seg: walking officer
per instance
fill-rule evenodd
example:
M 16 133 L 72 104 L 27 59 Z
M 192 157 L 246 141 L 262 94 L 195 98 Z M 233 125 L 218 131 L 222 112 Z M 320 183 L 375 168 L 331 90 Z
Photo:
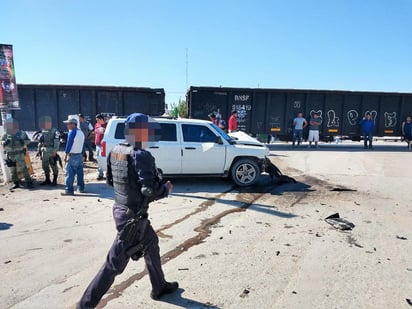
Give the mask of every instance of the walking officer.
M 136 113 L 129 115 L 125 122 L 125 137 L 127 142 L 116 145 L 108 155 L 107 170 L 107 183 L 114 187 L 114 197 L 113 216 L 118 233 L 109 251 L 105 262 L 84 293 L 76 308 L 80 309 L 96 307 L 103 296 L 108 290 L 114 281 L 115 277 L 123 272 L 130 259 L 136 260 L 144 256 L 147 271 L 152 285 L 151 298 L 157 301 L 162 295 L 174 292 L 178 289 L 178 282 L 166 282 L 162 269 L 158 246 L 159 240 L 147 217 L 148 202 L 166 197 L 172 191 L 172 185 L 170 181 L 163 185 L 158 176 L 154 157 L 146 150 L 147 144 L 154 136 L 150 128 L 153 124 L 147 115 Z
M 60 144 L 58 131 L 54 128 L 52 128 L 52 124 L 51 117 L 45 116 L 40 119 L 41 135 L 39 140 L 38 149 L 38 153 L 42 160 L 42 168 L 45 173 L 45 181 L 39 184 L 42 185 L 50 185 L 57 186 L 58 171 L 58 167 L 57 162 L 58 156 L 57 152 Z M 50 176 L 50 166 L 53 172 L 53 181 L 51 181 Z
M 2 135 L 1 141 L 3 145 L 6 156 L 6 163 L 10 170 L 12 178 L 14 185 L 10 189 L 20 188 L 20 184 L 18 174 L 18 170 L 21 171 L 25 179 L 26 184 L 28 188 L 33 188 L 33 181 L 29 174 L 27 166 L 25 159 L 26 146 L 30 143 L 30 141 L 27 135 L 23 130 L 19 130 L 19 125 L 17 121 L 13 119 L 9 119 L 5 121 L 6 133 Z

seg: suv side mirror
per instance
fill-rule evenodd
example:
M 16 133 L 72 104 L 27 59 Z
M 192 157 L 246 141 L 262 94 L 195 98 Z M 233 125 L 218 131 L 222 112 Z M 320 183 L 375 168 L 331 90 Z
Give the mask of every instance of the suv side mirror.
M 219 144 L 223 144 L 223 142 L 221 136 L 216 136 L 215 143 Z

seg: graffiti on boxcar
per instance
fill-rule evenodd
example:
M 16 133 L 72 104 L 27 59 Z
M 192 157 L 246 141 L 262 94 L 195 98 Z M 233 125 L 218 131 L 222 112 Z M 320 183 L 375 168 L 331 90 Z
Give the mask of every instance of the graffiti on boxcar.
M 385 112 L 384 115 L 385 123 L 385 127 L 388 128 L 395 127 L 397 123 L 397 117 L 396 112 Z
M 359 114 L 357 110 L 349 110 L 347 113 L 347 117 L 349 124 L 353 126 L 353 125 L 357 125 L 358 121 Z
M 249 110 L 250 112 L 252 108 L 251 104 L 233 104 L 232 106 L 232 110 L 236 110 L 237 112 L 237 116 L 238 124 L 241 123 L 246 122 L 247 117 Z
M 372 118 L 374 122 L 376 122 L 377 114 L 378 114 L 376 110 L 372 110 L 370 111 L 366 111 L 365 114 L 366 117 L 366 114 L 370 113 L 371 116 L 371 120 Z
M 339 127 L 339 117 L 336 116 L 336 112 L 334 110 L 330 110 L 327 112 L 328 120 L 327 127 Z
M 296 109 L 300 109 L 301 107 L 301 101 L 294 101 L 293 104 L 293 108 Z
M 310 117 L 313 118 L 313 115 L 316 113 L 322 121 L 323 118 L 322 111 L 323 110 L 314 111 L 316 110 L 311 110 L 310 113 Z
M 247 130 L 247 121 L 249 117 L 249 113 L 252 109 L 251 100 L 252 102 L 252 96 L 248 94 L 234 94 L 234 104 L 232 104 L 231 111 L 236 110 L 237 112 L 237 119 L 238 129 L 241 130 Z
M 203 110 L 206 115 L 205 116 L 209 115 L 210 113 L 214 113 L 218 110 L 220 109 L 214 104 L 206 103 L 205 105 L 204 103 Z

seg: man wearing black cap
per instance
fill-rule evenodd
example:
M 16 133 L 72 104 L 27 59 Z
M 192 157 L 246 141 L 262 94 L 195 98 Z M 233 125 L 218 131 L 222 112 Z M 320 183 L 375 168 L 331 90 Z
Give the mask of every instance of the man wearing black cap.
M 90 134 L 94 129 L 91 123 L 85 119 L 84 115 L 82 114 L 78 114 L 79 119 L 80 123 L 79 126 L 80 129 L 83 133 L 85 137 L 84 142 L 84 147 L 82 153 L 85 162 L 87 158 L 86 151 L 88 152 L 88 160 L 92 162 L 96 161 L 94 158 L 92 142 L 90 141 L 89 136 Z
M 162 269 L 158 244 L 159 240 L 147 217 L 147 210 L 149 202 L 166 197 L 172 191 L 172 185 L 170 181 L 163 185 L 158 177 L 154 157 L 144 149 L 154 136 L 151 131 L 153 123 L 148 116 L 138 113 L 134 113 L 127 118 L 125 124 L 125 137 L 127 142 L 116 145 L 109 154 L 107 162 L 107 183 L 114 187 L 114 198 L 113 215 L 118 233 L 103 265 L 84 293 L 76 308 L 80 309 L 96 307 L 103 296 L 108 290 L 114 281 L 115 277 L 123 272 L 130 259 L 136 260 L 143 256 L 152 286 L 151 299 L 158 300 L 162 295 L 174 292 L 178 289 L 178 282 L 166 282 Z

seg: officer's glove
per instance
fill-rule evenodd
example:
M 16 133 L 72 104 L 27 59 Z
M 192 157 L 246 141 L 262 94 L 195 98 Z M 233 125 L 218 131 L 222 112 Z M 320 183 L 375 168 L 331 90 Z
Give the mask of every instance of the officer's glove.
M 145 186 L 142 186 L 141 189 L 141 193 L 146 197 L 151 197 L 153 194 L 153 189 L 149 187 Z
M 9 159 L 7 159 L 5 160 L 6 166 L 11 167 L 16 167 L 16 162 Z

